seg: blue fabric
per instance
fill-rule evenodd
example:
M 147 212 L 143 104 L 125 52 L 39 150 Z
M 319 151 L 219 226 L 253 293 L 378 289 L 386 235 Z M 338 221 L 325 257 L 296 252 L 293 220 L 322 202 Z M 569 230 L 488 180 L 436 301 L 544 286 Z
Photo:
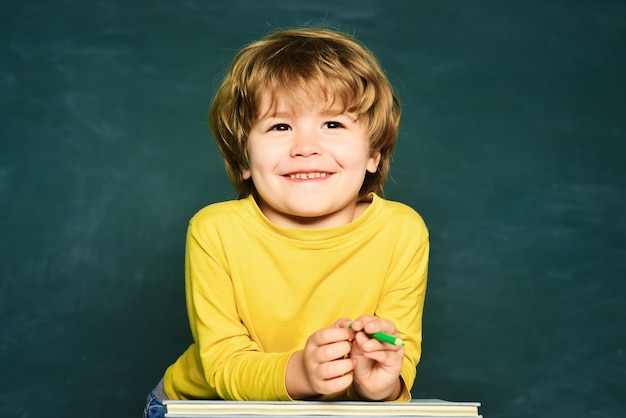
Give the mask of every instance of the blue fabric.
M 150 392 L 150 393 L 147 397 L 146 402 L 146 406 L 143 414 L 143 418 L 164 418 L 166 412 L 166 408 L 159 399 L 155 396 L 154 392 Z

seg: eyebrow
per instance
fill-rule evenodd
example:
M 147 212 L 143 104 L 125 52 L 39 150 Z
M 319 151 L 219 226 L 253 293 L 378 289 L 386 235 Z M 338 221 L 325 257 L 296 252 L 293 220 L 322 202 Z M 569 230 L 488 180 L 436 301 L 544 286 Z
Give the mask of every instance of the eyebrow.
M 358 116 L 356 112 L 351 112 L 346 109 L 336 108 L 329 108 L 321 111 L 320 116 L 327 117 L 346 116 L 353 120 L 357 120 Z M 259 116 L 258 120 L 262 120 L 276 118 L 284 118 L 292 116 L 295 114 L 291 111 L 269 111 Z

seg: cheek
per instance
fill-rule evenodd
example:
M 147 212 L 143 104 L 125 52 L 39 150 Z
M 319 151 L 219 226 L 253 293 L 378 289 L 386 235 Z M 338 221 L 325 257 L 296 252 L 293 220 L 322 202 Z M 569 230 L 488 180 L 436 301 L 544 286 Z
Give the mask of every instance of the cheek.
M 370 171 L 370 169 L 373 165 L 373 161 L 369 147 L 365 147 L 357 149 L 347 149 L 342 152 L 344 162 L 346 166 L 350 166 L 356 169 L 357 168 L 364 171 Z
M 255 174 L 261 174 L 272 170 L 280 160 L 281 153 L 279 149 L 267 147 L 252 146 L 248 148 L 248 155 L 249 167 L 246 171 L 252 176 Z

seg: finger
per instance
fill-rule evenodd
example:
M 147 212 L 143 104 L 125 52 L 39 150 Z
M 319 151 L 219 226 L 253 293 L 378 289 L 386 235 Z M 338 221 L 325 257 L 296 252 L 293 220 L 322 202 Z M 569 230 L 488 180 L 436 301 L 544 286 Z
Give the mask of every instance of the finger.
M 361 332 L 356 335 L 354 340 L 357 344 L 361 352 L 370 352 L 384 349 L 383 344 L 381 342 L 371 338 L 363 332 Z
M 355 366 L 355 361 L 350 358 L 343 358 L 341 359 L 327 362 L 320 365 L 318 369 L 319 377 L 325 380 L 334 379 L 340 377 L 353 371 Z
M 397 351 L 382 350 L 363 353 L 363 358 L 366 358 L 376 364 L 376 368 L 387 373 L 394 374 L 399 374 L 402 367 L 403 351 L 399 350 Z M 370 366 L 366 366 L 362 363 L 366 371 Z M 355 374 L 357 371 L 355 367 Z
M 339 328 L 348 328 L 351 323 L 352 323 L 351 319 L 347 318 L 348 317 L 343 317 L 336 321 L 334 325 L 332 326 Z
M 378 318 L 368 321 L 363 325 L 363 329 L 366 333 L 371 334 L 378 332 L 382 332 L 388 334 L 397 336 L 397 331 L 395 325 L 390 321 Z
M 315 360 L 320 363 L 324 363 L 332 361 L 339 359 L 342 359 L 348 355 L 352 346 L 349 341 L 340 341 L 320 346 L 315 351 Z
M 372 322 L 377 320 L 377 318 L 373 316 L 361 316 L 354 321 L 352 322 L 351 327 L 353 330 L 358 331 L 363 331 L 364 329 L 365 324 Z
M 316 388 L 317 392 L 324 395 L 335 393 L 342 391 L 349 387 L 353 382 L 354 377 L 352 372 L 347 373 L 333 378 L 320 381 L 317 383 Z
M 351 327 L 357 331 L 362 331 L 370 335 L 379 332 L 399 337 L 397 330 L 393 322 L 373 316 L 363 316 L 355 320 Z
M 362 332 L 355 335 L 355 340 L 362 351 L 366 352 L 381 351 L 397 351 L 402 348 L 402 346 L 389 343 L 390 342 L 381 341 L 366 334 Z
M 321 346 L 341 341 L 348 341 L 352 339 L 354 335 L 353 331 L 347 328 L 329 327 L 318 331 L 309 338 L 310 342 L 317 346 Z

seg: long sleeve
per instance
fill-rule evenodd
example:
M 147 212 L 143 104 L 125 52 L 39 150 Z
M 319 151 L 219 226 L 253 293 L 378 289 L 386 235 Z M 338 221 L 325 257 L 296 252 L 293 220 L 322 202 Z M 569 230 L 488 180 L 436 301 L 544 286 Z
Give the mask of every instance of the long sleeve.
M 413 385 L 416 374 L 416 367 L 421 357 L 422 327 L 422 319 L 427 280 L 427 270 L 429 254 L 429 245 L 428 236 L 424 235 L 421 241 L 406 240 L 406 235 L 395 242 L 395 261 L 390 268 L 389 280 L 375 315 L 391 320 L 399 331 L 405 344 L 405 355 L 402 368 L 401 375 L 405 385 L 405 389 L 398 400 L 403 401 L 410 400 L 411 396 L 409 390 Z
M 191 224 L 188 235 L 186 270 L 186 288 L 188 312 L 192 332 L 201 361 L 203 371 L 209 387 L 215 388 L 217 397 L 224 399 L 249 400 L 262 400 L 267 399 L 288 400 L 289 398 L 284 386 L 284 371 L 291 352 L 265 353 L 253 339 L 239 317 L 233 285 L 223 254 L 217 254 L 221 250 L 199 241 L 195 225 Z

